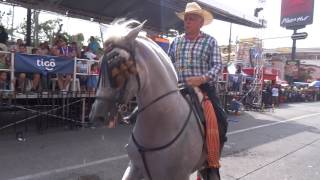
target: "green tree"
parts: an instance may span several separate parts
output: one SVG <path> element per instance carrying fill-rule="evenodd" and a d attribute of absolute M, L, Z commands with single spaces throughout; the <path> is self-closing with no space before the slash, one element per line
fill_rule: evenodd
<path fill-rule="evenodd" d="M 62 26 L 63 28 L 62 19 L 58 18 L 58 19 L 49 20 L 42 22 L 38 24 L 38 39 L 34 39 L 32 35 L 32 39 L 35 41 L 47 41 L 51 44 L 56 36 L 59 35 L 61 35 L 67 39 L 68 41 L 72 39 L 72 36 L 66 32 L 62 32 Z M 26 20 L 18 27 L 17 31 L 19 34 L 26 35 Z M 31 22 L 33 24 L 32 33 L 31 33 L 33 36 L 34 32 L 34 22 L 33 18 Z M 33 42 L 32 42 L 33 44 L 35 43 Z"/>
<path fill-rule="evenodd" d="M 51 44 L 58 33 L 59 35 L 62 30 L 63 24 L 61 23 L 62 21 L 62 19 L 54 19 L 52 20 L 48 20 L 44 22 L 40 23 L 38 28 L 39 30 L 38 35 L 39 33 L 39 40 L 42 41 L 47 41 Z"/>
<path fill-rule="evenodd" d="M 0 25 L 4 24 L 3 23 L 2 21 L 4 17 L 6 14 L 6 12 L 5 11 L 1 11 L 0 9 Z"/>
<path fill-rule="evenodd" d="M 84 35 L 81 33 L 77 33 L 79 34 L 76 34 L 72 36 L 72 40 L 69 42 L 76 42 L 79 48 L 81 49 L 83 47 Z"/>

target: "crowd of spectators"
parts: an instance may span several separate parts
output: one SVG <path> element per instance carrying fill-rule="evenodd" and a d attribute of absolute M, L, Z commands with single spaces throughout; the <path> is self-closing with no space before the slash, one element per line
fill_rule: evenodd
<path fill-rule="evenodd" d="M 18 39 L 11 45 L 7 44 L 8 37 L 6 34 L 6 38 L 0 37 L 0 59 L 0 69 L 8 69 L 11 65 L 11 55 L 3 52 L 9 52 L 31 54 L 46 56 L 59 56 L 66 60 L 74 59 L 75 57 L 81 60 L 77 60 L 77 73 L 81 73 L 75 78 L 78 78 L 80 83 L 80 91 L 95 91 L 99 70 L 98 61 L 102 54 L 102 50 L 100 45 L 94 37 L 90 37 L 89 45 L 80 47 L 76 42 L 68 42 L 67 39 L 59 35 L 54 39 L 52 45 L 47 42 L 43 42 L 37 47 L 33 47 L 31 48 L 26 46 L 22 39 Z M 14 80 L 15 91 L 20 92 L 32 91 L 39 92 L 45 90 L 54 90 L 67 91 L 71 90 L 70 84 L 73 78 L 73 74 L 51 74 L 45 75 L 38 73 L 34 73 L 16 72 Z M 8 71 L 0 71 L 0 89 L 9 89 L 10 75 Z M 0 35 L 5 32 L 4 28 L 0 25 Z M 88 59 L 93 61 L 82 60 L 80 59 Z M 53 84 L 58 84 L 53 88 Z M 53 83 L 54 80 L 57 83 Z M 30 52 L 27 50 L 30 49 Z"/>
<path fill-rule="evenodd" d="M 296 86 L 291 86 L 281 89 L 281 93 L 279 98 L 280 102 L 306 102 L 319 101 L 320 99 L 320 93 L 319 88 L 309 88 L 311 87 L 300 88 Z"/>
<path fill-rule="evenodd" d="M 255 105 L 253 102 L 257 99 L 260 94 L 256 94 L 256 91 L 251 91 L 254 85 L 252 83 L 253 81 L 248 78 L 242 83 L 241 82 L 242 88 L 242 93 L 240 93 L 239 88 L 237 81 L 234 81 L 230 78 L 231 85 L 228 90 L 230 95 L 226 99 L 226 107 L 228 111 L 235 112 L 236 115 L 240 109 L 240 105 L 243 105 L 243 108 L 247 110 L 260 110 L 263 108 L 274 108 L 279 107 L 282 103 L 299 102 L 311 102 L 320 100 L 320 88 L 315 87 L 301 86 L 296 86 L 295 84 L 289 85 L 288 84 L 284 85 L 276 84 L 275 82 L 267 81 L 263 84 L 262 97 L 262 104 Z"/>
<path fill-rule="evenodd" d="M 280 106 L 278 105 L 282 103 L 299 102 L 311 102 L 320 100 L 320 93 L 319 89 L 315 88 L 305 87 L 299 87 L 292 85 L 285 86 L 277 85 L 269 85 L 265 87 L 263 91 L 263 102 L 265 106 L 265 107 L 269 107 L 273 104 L 276 106 Z M 276 88 L 277 90 L 274 89 Z"/>

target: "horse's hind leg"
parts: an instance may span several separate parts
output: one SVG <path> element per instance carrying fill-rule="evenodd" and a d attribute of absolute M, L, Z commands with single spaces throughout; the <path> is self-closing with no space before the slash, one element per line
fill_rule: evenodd
<path fill-rule="evenodd" d="M 203 180 L 220 180 L 220 176 L 219 169 L 213 168 L 207 168 L 209 169 L 204 169 L 200 171 L 201 177 L 202 175 Z"/>
<path fill-rule="evenodd" d="M 130 162 L 129 163 L 129 164 L 122 178 L 122 180 L 142 180 L 143 178 L 142 172 L 135 166 Z"/>

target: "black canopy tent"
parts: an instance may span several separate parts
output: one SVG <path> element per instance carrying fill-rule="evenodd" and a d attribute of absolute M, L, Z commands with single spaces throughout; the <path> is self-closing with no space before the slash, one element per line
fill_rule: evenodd
<path fill-rule="evenodd" d="M 170 29 L 182 30 L 184 23 L 176 17 L 175 12 L 183 11 L 185 6 L 188 1 L 186 0 L 88 0 L 15 0 L 7 0 L 6 3 L 15 4 L 28 8 L 45 10 L 55 12 L 62 14 L 68 14 L 68 16 L 73 17 L 90 20 L 91 19 L 98 22 L 105 23 L 112 21 L 115 18 L 125 17 L 126 18 L 133 18 L 142 21 L 147 20 L 146 28 L 147 28 L 156 32 L 165 32 Z M 215 18 L 216 19 L 242 25 L 255 28 L 260 28 L 264 26 L 257 21 L 253 21 L 236 15 L 231 12 L 225 10 L 214 6 L 214 2 L 211 0 L 207 1 L 201 0 L 196 0 L 207 9 L 212 12 Z"/>

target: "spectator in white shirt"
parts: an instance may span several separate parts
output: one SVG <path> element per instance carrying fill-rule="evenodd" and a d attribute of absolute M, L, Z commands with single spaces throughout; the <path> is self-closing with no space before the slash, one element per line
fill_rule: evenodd
<path fill-rule="evenodd" d="M 278 108 L 279 104 L 279 89 L 275 84 L 272 89 L 272 96 L 273 102 L 273 106 L 277 106 Z"/>

